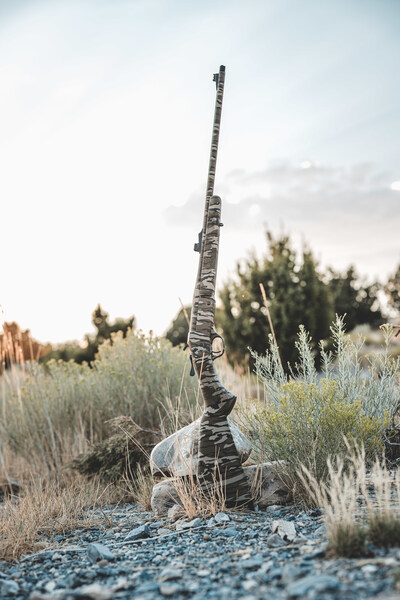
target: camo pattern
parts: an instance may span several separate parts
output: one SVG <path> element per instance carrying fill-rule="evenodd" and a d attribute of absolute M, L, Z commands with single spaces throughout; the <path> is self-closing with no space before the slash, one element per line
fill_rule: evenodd
<path fill-rule="evenodd" d="M 198 460 L 198 476 L 200 485 L 205 493 L 211 495 L 223 495 L 227 507 L 252 506 L 252 502 L 248 482 L 243 470 L 227 419 L 236 401 L 236 396 L 227 390 L 221 383 L 215 370 L 212 345 L 213 340 L 219 336 L 215 330 L 215 296 L 221 216 L 221 198 L 213 195 L 225 73 L 225 68 L 221 67 L 218 77 L 216 102 L 207 187 L 207 191 L 200 251 L 199 266 L 194 295 L 188 341 L 193 367 L 198 378 L 205 405 L 205 410 L 200 423 L 199 455 Z"/>

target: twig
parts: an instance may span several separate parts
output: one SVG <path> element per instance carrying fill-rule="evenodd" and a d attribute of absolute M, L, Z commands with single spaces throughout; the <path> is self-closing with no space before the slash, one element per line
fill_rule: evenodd
<path fill-rule="evenodd" d="M 266 295 L 265 289 L 262 283 L 258 283 L 261 291 L 263 302 L 267 312 L 267 316 L 271 332 L 273 337 L 274 343 L 277 353 L 280 365 L 283 371 L 283 368 L 279 351 L 279 347 L 276 339 L 273 325 L 269 309 L 269 304 Z"/>
<path fill-rule="evenodd" d="M 180 305 L 181 303 L 182 310 L 186 319 L 188 325 L 190 328 L 190 322 L 188 314 L 184 305 L 180 297 L 179 296 Z"/>

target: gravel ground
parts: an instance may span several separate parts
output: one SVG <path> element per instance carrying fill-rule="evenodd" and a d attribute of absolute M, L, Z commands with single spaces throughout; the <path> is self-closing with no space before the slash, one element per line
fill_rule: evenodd
<path fill-rule="evenodd" d="M 22 558 L 14 564 L 0 562 L 0 599 L 17 598 L 34 600 L 121 599 L 155 600 L 165 598 L 200 600 L 206 599 L 225 600 L 291 599 L 338 600 L 371 598 L 400 599 L 400 595 L 395 591 L 400 572 L 400 549 L 384 550 L 372 549 L 371 559 L 328 559 L 325 555 L 326 541 L 324 524 L 319 510 L 304 512 L 295 507 L 271 507 L 259 513 L 222 513 L 209 520 L 178 521 L 174 524 L 161 520 L 135 506 L 128 504 L 121 507 L 107 507 L 98 513 L 108 515 L 110 526 L 74 531 L 65 536 L 56 536 L 50 549 Z"/>

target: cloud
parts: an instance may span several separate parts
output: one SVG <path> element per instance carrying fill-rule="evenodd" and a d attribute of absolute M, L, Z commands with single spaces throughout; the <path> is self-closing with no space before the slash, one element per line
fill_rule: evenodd
<path fill-rule="evenodd" d="M 323 265 L 342 269 L 354 262 L 361 272 L 372 277 L 383 276 L 392 270 L 400 258 L 397 233 L 400 227 L 400 191 L 391 187 L 392 179 L 371 164 L 357 164 L 350 167 L 319 165 L 308 161 L 298 164 L 280 161 L 262 171 L 252 172 L 241 170 L 231 171 L 216 188 L 223 199 L 222 220 L 227 226 L 223 233 L 225 246 L 229 244 L 231 256 L 250 247 L 265 250 L 264 232 L 267 227 L 275 233 L 284 228 L 299 249 L 306 241 L 310 245 Z M 169 225 L 181 227 L 201 228 L 204 196 L 196 192 L 191 195 L 182 207 L 170 206 L 165 210 L 164 217 Z"/>
<path fill-rule="evenodd" d="M 218 191 L 223 199 L 223 220 L 229 223 L 229 227 L 243 230 L 252 229 L 260 223 L 282 221 L 287 224 L 324 223 L 330 225 L 339 224 L 344 220 L 349 221 L 397 218 L 400 195 L 397 190 L 390 187 L 391 182 L 384 174 L 377 172 L 372 164 L 360 164 L 349 167 L 335 167 L 323 166 L 305 161 L 297 166 L 283 161 L 259 172 L 249 172 L 242 170 L 235 170 L 228 174 L 218 187 Z M 190 225 L 203 211 L 204 199 L 201 193 L 193 193 L 182 207 L 170 206 L 165 211 L 166 223 L 181 226 Z"/>

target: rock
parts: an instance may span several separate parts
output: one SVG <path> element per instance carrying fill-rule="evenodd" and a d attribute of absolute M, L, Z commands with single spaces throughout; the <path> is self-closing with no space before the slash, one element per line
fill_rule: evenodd
<path fill-rule="evenodd" d="M 172 476 L 186 476 L 195 473 L 197 468 L 198 452 L 198 443 L 200 427 L 200 418 L 157 444 L 152 451 L 150 457 L 150 467 L 153 475 L 159 475 L 167 477 Z M 241 462 L 244 463 L 250 455 L 252 448 L 251 443 L 238 428 L 228 419 L 232 434 Z"/>
<path fill-rule="evenodd" d="M 106 587 L 101 585 L 97 583 L 91 583 L 93 584 L 86 585 L 76 589 L 74 591 L 78 598 L 87 598 L 93 600 L 111 600 L 114 596 L 114 588 Z"/>
<path fill-rule="evenodd" d="M 269 547 L 276 547 L 276 548 L 284 546 L 285 544 L 284 540 L 278 534 L 274 533 L 267 538 L 266 542 Z"/>
<path fill-rule="evenodd" d="M 159 577 L 159 582 L 164 582 L 179 579 L 182 577 L 182 571 L 178 569 L 172 568 L 165 568 L 161 573 Z"/>
<path fill-rule="evenodd" d="M 256 557 L 243 560 L 240 563 L 240 567 L 245 569 L 248 570 L 258 569 L 262 566 L 263 562 L 263 558 L 261 557 L 257 557 L 256 555 Z"/>
<path fill-rule="evenodd" d="M 296 537 L 296 530 L 293 522 L 284 520 L 285 519 L 278 519 L 280 520 L 273 521 L 271 530 L 273 534 L 276 533 L 284 540 L 288 542 L 292 542 Z"/>
<path fill-rule="evenodd" d="M 149 526 L 147 525 L 142 525 L 142 526 L 135 528 L 128 533 L 125 538 L 125 541 L 132 541 L 138 539 L 142 539 L 147 538 L 151 536 L 151 532 Z"/>
<path fill-rule="evenodd" d="M 162 595 L 170 597 L 184 592 L 184 588 L 179 584 L 173 583 L 175 584 L 169 584 L 167 583 L 160 586 L 160 590 L 159 590 Z"/>
<path fill-rule="evenodd" d="M 219 532 L 222 535 L 229 537 L 236 537 L 239 533 L 238 529 L 236 527 L 232 526 L 230 527 L 225 528 L 227 529 L 220 529 Z"/>
<path fill-rule="evenodd" d="M 296 565 L 290 564 L 285 564 L 282 570 L 281 581 L 283 585 L 287 585 L 291 583 L 300 577 L 305 575 L 304 568 Z"/>
<path fill-rule="evenodd" d="M 181 502 L 174 486 L 175 479 L 171 478 L 162 481 L 153 486 L 151 500 L 151 507 L 156 516 L 167 516 L 169 509 L 176 505 L 180 505 Z"/>
<path fill-rule="evenodd" d="M 115 559 L 115 557 L 108 547 L 102 544 L 98 543 L 92 543 L 87 546 L 87 556 L 90 562 L 94 564 L 98 561 L 104 559 L 110 561 Z"/>
<path fill-rule="evenodd" d="M 168 521 L 173 523 L 179 519 L 184 516 L 184 512 L 182 506 L 178 504 L 174 504 L 171 508 L 168 509 L 167 514 Z"/>
<path fill-rule="evenodd" d="M 18 583 L 16 581 L 9 579 L 5 579 L 0 582 L 0 591 L 2 599 L 3 597 L 12 596 L 10 597 L 16 596 L 19 594 L 20 590 Z"/>
<path fill-rule="evenodd" d="M 289 488 L 280 480 L 277 474 L 278 463 L 276 461 L 272 462 L 267 462 L 260 465 L 252 465 L 243 468 L 248 479 L 252 494 L 260 510 L 271 506 L 272 507 L 279 509 L 282 504 L 286 504 L 290 501 L 291 495 Z"/>
<path fill-rule="evenodd" d="M 187 529 L 196 528 L 202 525 L 203 525 L 203 520 L 198 517 L 188 522 L 187 521 L 179 523 L 176 524 L 176 530 L 178 531 Z"/>
<path fill-rule="evenodd" d="M 223 512 L 219 512 L 221 513 L 217 513 L 214 517 L 215 522 L 218 524 L 231 521 L 229 515 Z"/>
<path fill-rule="evenodd" d="M 315 594 L 338 589 L 339 585 L 339 581 L 336 577 L 328 575 L 309 575 L 293 582 L 287 586 L 286 591 L 290 598 L 297 598 L 308 594 L 312 592 L 315 598 Z"/>

